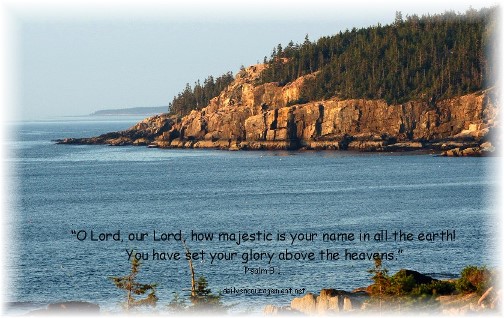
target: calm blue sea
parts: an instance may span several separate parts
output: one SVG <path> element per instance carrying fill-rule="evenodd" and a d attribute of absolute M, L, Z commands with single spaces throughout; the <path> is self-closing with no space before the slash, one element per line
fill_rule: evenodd
<path fill-rule="evenodd" d="M 345 260 L 345 251 L 393 253 L 393 259 L 382 262 L 392 273 L 401 268 L 408 268 L 440 278 L 454 277 L 468 264 L 493 266 L 497 264 L 495 231 L 498 225 L 495 218 L 494 190 L 499 182 L 492 166 L 499 158 L 446 158 L 429 155 L 384 153 L 255 151 L 174 150 L 128 147 L 56 145 L 52 140 L 59 138 L 92 136 L 131 127 L 137 119 L 79 119 L 11 124 L 12 140 L 7 144 L 12 158 L 6 160 L 11 169 L 16 195 L 6 223 L 14 230 L 8 272 L 12 286 L 4 291 L 8 301 L 41 304 L 67 300 L 80 300 L 98 303 L 104 311 L 117 311 L 124 295 L 107 277 L 127 274 L 130 266 L 125 251 L 185 253 L 179 241 L 153 242 L 152 231 L 168 233 L 182 231 L 192 252 L 206 251 L 206 259 L 193 261 L 197 275 L 205 275 L 213 292 L 231 288 L 290 288 L 316 292 L 323 288 L 350 290 L 371 284 L 369 269 L 374 266 L 371 260 Z M 158 283 L 159 310 L 172 299 L 174 291 L 185 297 L 190 289 L 189 263 L 183 259 L 179 261 L 143 261 L 139 281 Z M 295 295 L 254 295 L 224 294 L 221 300 L 235 311 L 259 311 L 267 303 L 287 305 Z M 274 233 L 272 242 L 191 242 L 191 231 L 213 233 L 248 233 L 263 231 Z M 99 233 L 120 231 L 123 242 L 78 240 L 72 230 Z M 419 242 L 415 236 L 421 232 L 438 232 L 455 230 L 455 241 Z M 292 252 L 315 252 L 316 261 L 281 261 L 274 258 L 287 249 Z M 275 252 L 273 262 L 262 260 L 242 264 L 242 253 L 247 253 Z M 344 233 L 355 233 L 356 240 L 322 242 L 322 233 Z M 290 242 L 289 233 L 318 233 L 315 242 Z M 209 252 L 237 252 L 236 260 L 210 262 Z M 415 241 L 391 242 L 393 230 L 414 233 Z M 276 269 L 274 274 L 244 274 L 244 266 Z M 340 253 L 338 260 L 320 261 L 318 251 L 327 249 Z M 150 233 L 145 241 L 128 241 L 128 233 Z M 390 241 L 374 241 L 374 233 L 387 229 Z M 278 232 L 287 232 L 287 242 L 275 241 Z M 361 242 L 358 238 L 359 233 L 370 233 L 371 241 Z"/>

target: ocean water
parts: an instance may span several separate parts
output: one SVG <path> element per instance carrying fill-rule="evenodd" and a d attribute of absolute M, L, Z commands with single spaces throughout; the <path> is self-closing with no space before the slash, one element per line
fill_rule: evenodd
<path fill-rule="evenodd" d="M 58 138 L 92 136 L 106 132 L 125 129 L 136 122 L 131 119 L 92 120 L 82 119 L 11 124 L 12 137 L 7 145 L 11 157 L 4 160 L 10 168 L 12 189 L 11 208 L 5 221 L 12 235 L 7 269 L 10 285 L 4 292 L 7 301 L 38 305 L 67 300 L 98 302 L 104 312 L 118 311 L 125 294 L 113 285 L 109 277 L 127 275 L 130 267 L 126 251 L 149 252 L 149 260 L 142 260 L 139 281 L 157 284 L 158 309 L 162 310 L 177 291 L 183 298 L 190 292 L 190 273 L 181 241 L 153 241 L 153 233 L 183 233 L 191 253 L 205 252 L 204 259 L 193 260 L 196 276 L 205 275 L 213 292 L 244 288 L 289 288 L 317 293 L 322 288 L 352 289 L 369 285 L 371 281 L 367 270 L 373 267 L 373 260 L 345 259 L 345 252 L 358 253 L 389 253 L 383 264 L 392 273 L 401 268 L 408 268 L 440 278 L 453 278 L 467 265 L 497 266 L 497 227 L 494 191 L 499 181 L 493 167 L 498 158 L 446 158 L 423 154 L 363 153 L 323 151 L 319 152 L 184 150 L 149 149 L 144 147 L 128 147 L 57 145 L 52 141 Z M 223 294 L 222 301 L 234 311 L 260 311 L 265 304 L 287 305 L 295 295 Z M 213 241 L 192 241 L 191 231 L 199 233 L 271 233 L 272 241 L 219 242 L 216 235 Z M 456 232 L 454 240 L 418 241 L 418 233 Z M 287 251 L 304 255 L 313 251 L 316 260 L 278 260 L 279 253 Z M 354 233 L 355 241 L 322 241 L 323 233 Z M 90 241 L 91 230 L 96 238 L 99 233 L 121 233 L 121 241 Z M 181 253 L 182 260 L 151 260 L 153 248 L 156 252 Z M 233 260 L 211 262 L 210 253 L 236 253 Z M 413 241 L 393 241 L 393 231 L 413 234 Z M 244 266 L 251 268 L 275 269 L 273 274 L 246 274 Z M 313 241 L 292 241 L 290 234 L 317 235 Z M 339 253 L 339 259 L 320 260 L 320 250 Z M 149 233 L 143 241 L 129 241 L 128 233 Z M 244 255 L 251 254 L 262 259 L 244 263 Z M 375 239 L 375 234 L 387 232 L 387 241 Z M 371 239 L 361 242 L 358 234 L 369 233 Z M 88 233 L 82 242 L 72 231 Z M 286 241 L 277 240 L 277 233 L 286 233 Z M 271 263 L 266 258 L 268 253 L 275 253 Z"/>

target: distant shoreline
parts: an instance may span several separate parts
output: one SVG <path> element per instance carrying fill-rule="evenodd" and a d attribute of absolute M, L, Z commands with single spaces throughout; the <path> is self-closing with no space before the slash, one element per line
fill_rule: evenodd
<path fill-rule="evenodd" d="M 137 116 L 135 115 L 142 116 L 148 116 L 157 115 L 162 113 L 166 113 L 168 109 L 168 106 L 157 106 L 153 107 L 136 107 L 130 108 L 112 109 L 98 110 L 88 115 L 91 116 Z"/>

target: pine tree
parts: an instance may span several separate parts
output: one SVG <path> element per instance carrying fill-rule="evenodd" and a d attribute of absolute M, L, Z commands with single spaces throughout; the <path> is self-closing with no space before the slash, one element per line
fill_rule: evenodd
<path fill-rule="evenodd" d="M 388 270 L 382 267 L 382 262 L 381 258 L 374 258 L 374 268 L 368 271 L 369 273 L 373 274 L 372 279 L 374 283 L 371 287 L 371 295 L 376 297 L 377 296 L 379 297 L 380 307 L 381 309 L 383 298 L 386 292 L 390 285 L 390 278 L 388 274 Z"/>
<path fill-rule="evenodd" d="M 200 276 L 196 282 L 196 286 L 195 295 L 191 297 L 191 301 L 193 305 L 192 309 L 195 310 L 223 311 L 225 309 L 221 301 L 221 294 L 213 294 L 211 290 L 208 286 L 208 282 L 204 276 Z"/>
<path fill-rule="evenodd" d="M 283 51 L 283 56 L 289 58 L 283 63 L 274 63 L 270 59 L 268 68 L 264 71 L 258 84 L 269 82 L 277 82 L 285 84 L 309 73 L 317 72 L 315 83 L 316 87 L 305 88 L 305 96 L 310 101 L 337 96 L 343 98 L 385 99 L 389 103 L 401 103 L 411 100 L 423 100 L 427 102 L 474 92 L 495 85 L 496 64 L 487 53 L 496 51 L 496 8 L 471 10 L 464 14 L 458 14 L 451 11 L 443 14 L 420 16 L 412 15 L 404 18 L 400 11 L 396 12 L 394 23 L 386 26 L 378 25 L 360 29 L 353 28 L 329 37 L 324 37 L 315 42 L 311 42 L 307 34 L 302 45 L 289 44 Z M 273 52 L 279 52 L 277 46 Z"/>
<path fill-rule="evenodd" d="M 156 294 L 156 284 L 145 284 L 137 282 L 137 276 L 139 272 L 140 266 L 140 261 L 136 257 L 132 257 L 131 264 L 131 270 L 129 274 L 124 276 L 114 277 L 110 277 L 116 287 L 125 291 L 126 293 L 126 300 L 124 304 L 125 309 L 128 311 L 133 308 L 138 306 L 147 305 L 155 307 L 158 300 Z M 135 297 L 146 294 L 148 292 L 149 292 L 146 298 L 140 299 L 135 299 Z"/>

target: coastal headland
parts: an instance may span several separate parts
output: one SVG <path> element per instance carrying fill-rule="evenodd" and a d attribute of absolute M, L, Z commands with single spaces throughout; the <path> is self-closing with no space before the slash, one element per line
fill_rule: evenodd
<path fill-rule="evenodd" d="M 301 90 L 306 79 L 315 75 L 311 74 L 299 78 L 293 82 L 283 86 L 276 82 L 254 85 L 266 66 L 258 63 L 239 72 L 232 83 L 217 96 L 210 100 L 209 105 L 199 110 L 194 110 L 184 116 L 161 114 L 146 118 L 127 130 L 107 133 L 96 137 L 58 139 L 57 144 L 103 144 L 115 146 L 131 145 L 164 148 L 206 148 L 236 150 L 323 150 L 396 151 L 428 150 L 450 156 L 476 156 L 494 153 L 496 142 L 494 137 L 498 124 L 498 98 L 496 89 L 489 89 L 453 98 L 433 102 L 413 101 L 400 104 L 390 104 L 383 100 L 350 99 L 344 100 L 334 98 L 301 104 L 291 104 L 299 99 Z"/>

